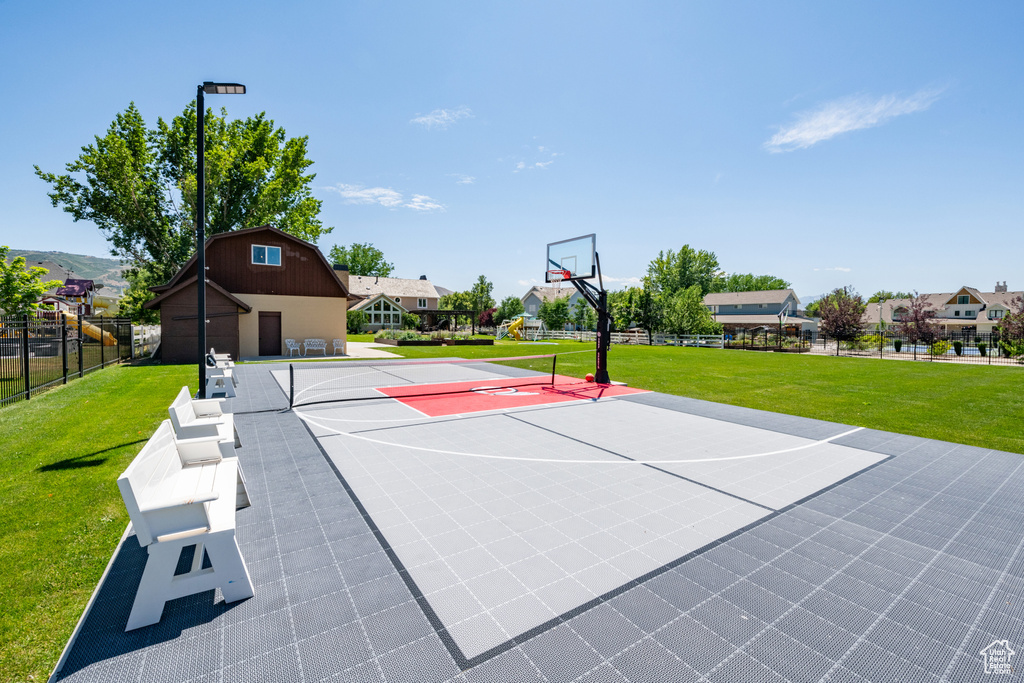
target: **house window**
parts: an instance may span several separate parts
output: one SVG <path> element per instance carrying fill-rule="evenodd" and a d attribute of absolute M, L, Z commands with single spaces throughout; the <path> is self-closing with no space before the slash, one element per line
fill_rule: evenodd
<path fill-rule="evenodd" d="M 761 309 L 767 308 L 767 304 L 758 304 L 758 308 Z"/>
<path fill-rule="evenodd" d="M 421 298 L 417 300 L 417 307 L 421 309 L 425 309 L 427 306 L 427 299 L 423 298 Z"/>
<path fill-rule="evenodd" d="M 1003 317 L 1004 311 L 999 309 L 989 310 L 988 315 L 988 319 L 1000 319 Z"/>
<path fill-rule="evenodd" d="M 908 311 L 909 310 L 903 307 L 900 307 L 893 310 L 892 315 L 892 319 L 895 321 L 901 320 Z"/>
<path fill-rule="evenodd" d="M 281 248 L 268 246 L 252 245 L 252 264 L 281 266 Z"/>
<path fill-rule="evenodd" d="M 401 298 L 399 297 L 395 297 L 395 302 L 400 304 L 401 302 Z"/>
<path fill-rule="evenodd" d="M 953 312 L 955 317 L 959 317 L 960 316 L 960 312 L 961 311 L 957 310 Z"/>
<path fill-rule="evenodd" d="M 738 310 L 743 308 L 743 305 L 741 304 L 736 304 L 734 308 Z"/>
<path fill-rule="evenodd" d="M 537 310 L 537 305 L 535 304 L 530 304 L 528 307 L 528 312 L 532 314 L 535 314 Z"/>
<path fill-rule="evenodd" d="M 972 318 L 976 317 L 976 312 L 973 310 L 967 310 L 963 313 L 965 317 Z"/>
<path fill-rule="evenodd" d="M 960 304 L 968 304 L 970 303 L 970 299 L 969 295 L 958 295 L 957 299 L 957 303 Z"/>

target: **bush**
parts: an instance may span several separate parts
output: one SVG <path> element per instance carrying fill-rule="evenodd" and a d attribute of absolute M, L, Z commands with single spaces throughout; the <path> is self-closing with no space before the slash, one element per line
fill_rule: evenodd
<path fill-rule="evenodd" d="M 953 343 L 953 347 L 956 355 L 961 357 L 963 349 L 963 342 L 959 340 L 955 340 Z"/>
<path fill-rule="evenodd" d="M 929 353 L 934 356 L 938 356 L 945 355 L 950 349 L 952 345 L 948 340 L 937 340 L 930 345 L 929 349 Z"/>
<path fill-rule="evenodd" d="M 893 342 L 893 346 L 896 353 L 900 353 L 902 346 L 902 340 L 896 338 Z"/>
<path fill-rule="evenodd" d="M 406 313 L 401 315 L 401 328 L 408 330 L 415 330 L 419 328 L 420 322 L 419 316 L 411 313 Z"/>
<path fill-rule="evenodd" d="M 365 312 L 358 310 L 354 311 L 348 311 L 346 325 L 348 334 L 358 334 L 362 331 L 363 327 L 366 323 L 367 319 Z"/>
<path fill-rule="evenodd" d="M 376 337 L 386 339 L 391 339 L 403 341 L 418 340 L 424 340 L 429 338 L 420 335 L 414 331 L 402 330 L 383 330 L 376 334 Z"/>
<path fill-rule="evenodd" d="M 985 357 L 987 356 L 987 344 L 981 341 L 977 341 L 977 348 L 979 352 L 980 356 Z"/>

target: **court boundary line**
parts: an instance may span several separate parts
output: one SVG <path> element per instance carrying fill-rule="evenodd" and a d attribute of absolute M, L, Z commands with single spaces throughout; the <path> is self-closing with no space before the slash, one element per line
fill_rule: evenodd
<path fill-rule="evenodd" d="M 885 455 L 879 460 L 841 479 L 826 487 L 762 517 L 676 559 L 671 561 L 530 629 L 481 653 L 470 658 L 466 657 L 400 559 L 323 446 L 305 421 L 300 419 L 301 423 L 330 467 L 396 570 L 459 669 L 464 672 L 527 642 L 547 631 L 588 611 L 730 541 L 735 538 L 788 512 L 793 509 L 857 477 L 894 459 L 897 455 Z M 868 452 L 875 452 L 868 449 L 858 449 Z"/>
<path fill-rule="evenodd" d="M 377 444 L 418 451 L 482 459 L 527 462 L 537 463 L 621 465 L 626 464 L 653 465 L 684 464 L 710 462 L 724 462 L 757 458 L 794 452 L 809 449 L 855 433 L 864 430 L 864 427 L 856 427 L 842 433 L 819 440 L 808 440 L 809 443 L 785 449 L 760 453 L 724 457 L 671 460 L 596 460 L 537 458 L 470 453 L 390 442 L 364 436 L 360 433 L 342 432 L 322 424 L 298 411 L 293 411 L 300 420 L 333 433 L 326 436 L 342 436 Z M 793 438 L 806 440 L 806 437 L 793 436 Z"/>

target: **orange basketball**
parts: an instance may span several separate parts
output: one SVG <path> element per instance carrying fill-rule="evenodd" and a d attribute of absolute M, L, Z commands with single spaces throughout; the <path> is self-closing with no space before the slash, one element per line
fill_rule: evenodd
<path fill-rule="evenodd" d="M 594 382 L 594 375 L 590 373 L 589 373 L 585 375 L 585 380 L 588 382 Z"/>

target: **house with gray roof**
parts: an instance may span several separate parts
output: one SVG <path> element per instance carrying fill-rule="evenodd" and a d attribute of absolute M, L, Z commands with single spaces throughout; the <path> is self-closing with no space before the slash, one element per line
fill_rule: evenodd
<path fill-rule="evenodd" d="M 406 313 L 421 314 L 426 311 L 435 311 L 438 307 L 438 301 L 443 294 L 423 275 L 416 279 L 350 275 L 349 280 L 350 291 L 365 298 L 353 305 L 350 310 L 361 310 L 367 314 L 367 328 L 372 331 L 390 327 L 398 327 L 401 322 L 401 316 Z M 451 290 L 443 289 L 447 294 Z"/>
<path fill-rule="evenodd" d="M 710 293 L 704 297 L 703 302 L 717 322 L 722 323 L 726 334 L 735 334 L 742 330 L 751 330 L 759 328 L 777 329 L 781 322 L 789 335 L 802 335 L 806 332 L 817 334 L 817 321 L 811 318 L 796 315 L 801 302 L 792 289 L 755 291 Z"/>
<path fill-rule="evenodd" d="M 1005 281 L 997 284 L 992 292 L 981 292 L 976 288 L 963 286 L 954 292 L 922 294 L 928 308 L 936 312 L 930 321 L 941 326 L 943 332 L 963 334 L 991 333 L 1007 314 L 1020 310 L 1020 300 L 1024 300 L 1024 291 L 1008 291 Z M 865 326 L 869 329 L 878 329 L 883 322 L 888 327 L 900 321 L 902 315 L 910 309 L 911 299 L 891 299 L 883 302 L 868 304 L 864 317 Z"/>
<path fill-rule="evenodd" d="M 523 304 L 525 313 L 536 316 L 542 303 L 549 302 L 568 297 L 570 310 L 574 308 L 576 303 L 583 298 L 578 291 L 571 284 L 565 287 L 533 286 L 525 295 L 520 298 Z"/>

